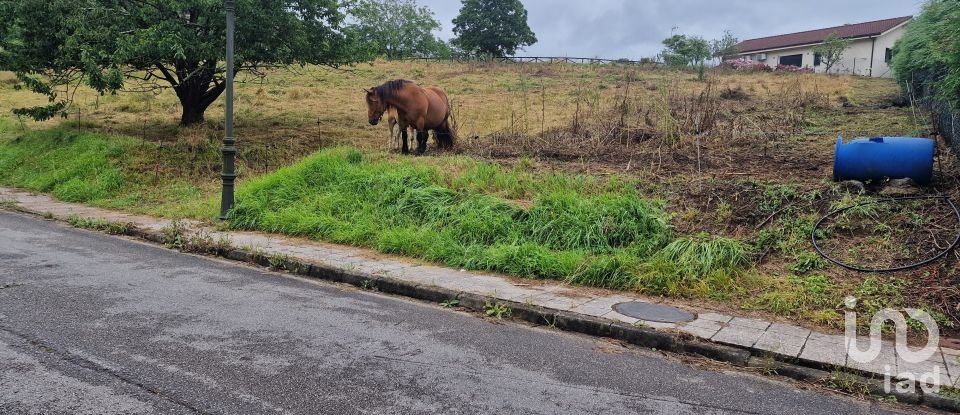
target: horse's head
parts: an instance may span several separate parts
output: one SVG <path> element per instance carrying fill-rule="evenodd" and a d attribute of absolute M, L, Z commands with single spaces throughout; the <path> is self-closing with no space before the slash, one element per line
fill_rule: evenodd
<path fill-rule="evenodd" d="M 387 109 L 387 106 L 383 99 L 376 93 L 375 88 L 372 88 L 368 90 L 364 90 L 366 93 L 366 102 L 368 109 L 368 120 L 371 125 L 377 125 L 382 118 L 384 113 Z"/>

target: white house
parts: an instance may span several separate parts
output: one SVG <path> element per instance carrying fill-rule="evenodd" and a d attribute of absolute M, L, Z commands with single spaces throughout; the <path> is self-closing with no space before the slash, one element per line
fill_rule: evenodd
<path fill-rule="evenodd" d="M 814 54 L 814 47 L 822 43 L 829 35 L 835 34 L 852 42 L 840 61 L 831 68 L 831 73 L 848 74 L 877 77 L 893 77 L 889 64 L 892 57 L 892 48 L 903 33 L 912 16 L 888 19 L 774 36 L 743 41 L 738 46 L 738 57 L 765 63 L 772 67 L 779 65 L 788 65 L 806 68 L 813 68 L 818 72 L 824 72 L 825 68 L 819 56 Z"/>

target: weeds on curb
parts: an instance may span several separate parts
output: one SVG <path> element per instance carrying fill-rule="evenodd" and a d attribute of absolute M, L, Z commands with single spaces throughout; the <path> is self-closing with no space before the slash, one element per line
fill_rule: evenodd
<path fill-rule="evenodd" d="M 181 249 L 187 252 L 209 255 L 219 255 L 224 253 L 232 247 L 232 242 L 228 235 L 220 235 L 215 238 L 207 230 L 200 230 L 188 236 L 186 245 Z"/>
<path fill-rule="evenodd" d="M 161 231 L 163 241 L 162 242 L 165 247 L 173 249 L 181 250 L 187 245 L 187 229 L 185 223 L 180 220 L 173 220 L 168 226 L 164 227 Z"/>
<path fill-rule="evenodd" d="M 485 303 L 483 307 L 485 315 L 501 320 L 512 316 L 512 309 L 504 305 L 498 303 L 494 303 L 488 300 Z"/>
<path fill-rule="evenodd" d="M 190 233 L 183 221 L 175 220 L 168 226 L 161 230 L 163 240 L 162 242 L 165 247 L 178 250 L 185 252 L 195 253 L 205 255 L 220 255 L 232 248 L 232 241 L 228 235 L 220 235 L 216 238 L 208 231 L 203 229 Z"/>
<path fill-rule="evenodd" d="M 825 381 L 825 385 L 830 388 L 842 391 L 858 397 L 865 397 L 870 395 L 870 387 L 862 381 L 860 377 L 852 373 L 841 370 L 836 370 L 831 373 L 831 378 Z"/>
<path fill-rule="evenodd" d="M 766 376 L 774 376 L 778 375 L 776 367 L 776 359 L 771 354 L 765 353 L 759 359 L 760 363 L 757 369 L 762 374 Z"/>
<path fill-rule="evenodd" d="M 72 215 L 67 218 L 67 223 L 74 227 L 78 228 L 105 232 L 112 235 L 130 235 L 133 229 L 133 225 L 129 223 L 123 223 L 100 219 L 83 218 L 76 215 Z"/>
<path fill-rule="evenodd" d="M 449 299 L 444 301 L 440 303 L 440 306 L 446 308 L 455 308 L 460 306 L 460 300 L 455 298 L 451 299 Z"/>
<path fill-rule="evenodd" d="M 269 260 L 269 267 L 274 270 L 288 270 L 290 263 L 289 255 L 277 253 L 270 256 Z"/>

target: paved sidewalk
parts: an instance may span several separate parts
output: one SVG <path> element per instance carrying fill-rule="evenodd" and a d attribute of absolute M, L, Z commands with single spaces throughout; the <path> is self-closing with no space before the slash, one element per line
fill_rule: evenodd
<path fill-rule="evenodd" d="M 960 350 L 940 348 L 931 360 L 922 364 L 907 363 L 897 352 L 893 342 L 884 342 L 880 357 L 868 364 L 862 364 L 848 357 L 844 336 L 818 333 L 799 326 L 747 318 L 680 306 L 697 316 L 695 320 L 681 325 L 640 320 L 617 313 L 611 308 L 616 304 L 632 301 L 655 303 L 662 301 L 629 293 L 572 287 L 556 283 L 523 280 L 488 274 L 454 270 L 405 259 L 401 260 L 368 250 L 321 243 L 309 240 L 251 232 L 219 232 L 207 228 L 212 236 L 228 235 L 233 245 L 262 253 L 266 256 L 282 255 L 347 271 L 357 271 L 408 282 L 423 286 L 439 287 L 458 293 L 467 293 L 576 313 L 633 325 L 640 325 L 662 330 L 682 332 L 717 343 L 747 348 L 755 355 L 773 355 L 787 361 L 799 361 L 821 367 L 844 367 L 881 376 L 911 374 L 916 378 L 929 373 L 940 373 L 934 382 L 943 386 L 957 385 L 960 381 Z M 171 225 L 170 221 L 55 201 L 50 197 L 12 189 L 0 188 L 0 202 L 11 201 L 24 210 L 63 219 L 75 216 L 130 223 L 140 229 L 158 231 Z M 861 351 L 869 346 L 869 338 L 858 339 Z M 204 225 L 195 222 L 188 224 L 196 231 Z"/>

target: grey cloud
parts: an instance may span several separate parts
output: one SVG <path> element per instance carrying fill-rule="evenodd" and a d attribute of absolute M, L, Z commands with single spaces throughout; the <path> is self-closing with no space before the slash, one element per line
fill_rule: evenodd
<path fill-rule="evenodd" d="M 737 0 L 525 0 L 524 3 L 529 13 L 530 25 L 540 41 L 518 54 L 522 55 L 636 58 L 655 55 L 661 50 L 661 40 L 671 35 L 672 28 L 677 27 L 677 32 L 712 39 L 722 36 L 723 31 L 729 29 L 740 39 L 746 39 L 914 14 L 918 12 L 922 4 L 922 0 L 771 0 L 767 1 Z M 458 14 L 460 2 L 455 0 L 419 0 L 419 3 L 431 8 L 443 25 L 442 38 L 453 37 L 451 20 Z"/>

